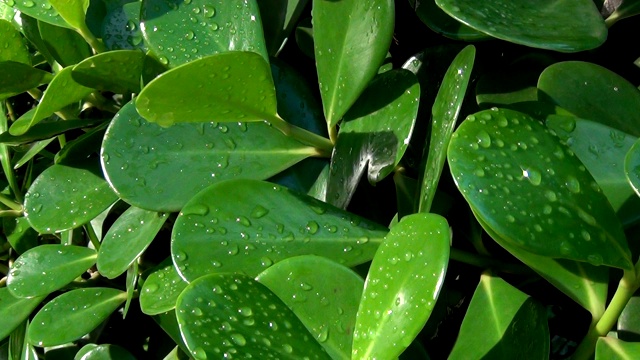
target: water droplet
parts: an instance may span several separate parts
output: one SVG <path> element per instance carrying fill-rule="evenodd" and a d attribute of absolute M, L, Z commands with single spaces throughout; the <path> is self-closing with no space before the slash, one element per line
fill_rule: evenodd
<path fill-rule="evenodd" d="M 557 201 L 557 197 L 556 193 L 550 190 L 546 190 L 544 195 L 549 201 L 553 202 Z"/>
<path fill-rule="evenodd" d="M 195 359 L 200 360 L 205 360 L 207 359 L 207 355 L 205 350 L 203 348 L 199 347 L 198 347 L 194 349 L 192 353 Z"/>
<path fill-rule="evenodd" d="M 291 345 L 287 344 L 283 344 L 282 346 L 285 352 L 291 354 L 293 351 L 293 349 Z"/>
<path fill-rule="evenodd" d="M 196 307 L 192 309 L 191 313 L 194 315 L 199 317 L 203 315 L 203 311 L 200 308 Z"/>
<path fill-rule="evenodd" d="M 218 24 L 214 22 L 214 24 L 213 22 L 210 26 L 210 29 L 213 31 L 217 31 L 219 29 L 219 25 Z"/>
<path fill-rule="evenodd" d="M 243 335 L 238 333 L 233 333 L 235 334 L 231 334 L 231 340 L 237 345 L 241 346 L 245 346 L 247 342 Z"/>
<path fill-rule="evenodd" d="M 530 168 L 526 169 L 523 169 L 523 176 L 529 180 L 529 182 L 535 186 L 540 185 L 541 181 L 541 173 L 538 171 L 534 169 Z"/>
<path fill-rule="evenodd" d="M 158 59 L 161 64 L 166 65 L 167 65 L 169 61 L 168 60 L 166 57 L 162 56 L 161 55 Z"/>
<path fill-rule="evenodd" d="M 145 292 L 148 293 L 153 293 L 157 291 L 159 287 L 158 286 L 157 284 L 151 283 L 144 287 Z"/>
<path fill-rule="evenodd" d="M 27 0 L 23 2 L 23 5 L 28 8 L 31 8 L 35 6 L 35 3 L 34 2 L 30 0 Z"/>
<path fill-rule="evenodd" d="M 209 18 L 210 18 L 214 17 L 216 13 L 216 9 L 213 6 L 205 5 L 203 7 L 204 12 L 203 13 L 204 17 Z"/>
<path fill-rule="evenodd" d="M 479 145 L 484 148 L 487 148 L 491 146 L 491 139 L 489 135 L 486 131 L 482 130 L 476 134 L 476 137 Z"/>
<path fill-rule="evenodd" d="M 247 218 L 244 216 L 238 216 L 235 221 L 247 227 L 251 226 L 251 221 Z"/>
<path fill-rule="evenodd" d="M 513 223 L 515 222 L 515 217 L 511 215 L 507 215 L 506 218 L 508 222 Z"/>
<path fill-rule="evenodd" d="M 205 204 L 194 204 L 188 208 L 186 212 L 184 210 L 183 213 L 185 215 L 192 215 L 190 214 L 204 216 L 208 214 L 209 212 L 209 207 Z"/>
<path fill-rule="evenodd" d="M 312 220 L 313 221 L 309 221 L 306 226 L 306 230 L 311 234 L 316 234 L 319 229 L 319 227 L 318 223 Z"/>
<path fill-rule="evenodd" d="M 193 31 L 189 30 L 185 35 L 185 37 L 187 40 L 191 40 L 195 37 L 195 33 Z"/>
<path fill-rule="evenodd" d="M 268 267 L 272 265 L 273 263 L 273 262 L 270 258 L 266 257 L 262 257 L 260 260 L 262 266 L 264 267 Z"/>
<path fill-rule="evenodd" d="M 327 340 L 329 336 L 329 327 L 325 325 L 320 331 L 317 336 L 317 340 L 322 343 L 327 341 Z"/>
<path fill-rule="evenodd" d="M 238 312 L 243 316 L 248 317 L 253 315 L 253 312 L 251 308 L 249 307 L 242 307 L 238 309 Z"/>
<path fill-rule="evenodd" d="M 603 261 L 603 259 L 601 255 L 597 254 L 592 254 L 587 257 L 587 261 L 591 264 L 595 266 L 599 266 L 602 265 Z"/>
<path fill-rule="evenodd" d="M 269 210 L 260 205 L 257 205 L 252 211 L 250 216 L 253 218 L 258 219 L 263 217 L 269 213 Z"/>
<path fill-rule="evenodd" d="M 565 184 L 569 191 L 576 194 L 580 192 L 580 185 L 579 180 L 572 176 L 568 176 L 566 181 Z"/>
<path fill-rule="evenodd" d="M 586 223 L 592 226 L 596 226 L 597 224 L 596 219 L 592 216 L 580 208 L 577 209 L 578 217 L 581 219 Z"/>

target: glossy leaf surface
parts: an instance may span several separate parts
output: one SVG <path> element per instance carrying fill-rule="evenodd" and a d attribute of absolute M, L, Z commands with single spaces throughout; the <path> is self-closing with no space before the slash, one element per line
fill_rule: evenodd
<path fill-rule="evenodd" d="M 11 135 L 21 135 L 27 132 L 30 127 L 64 107 L 79 101 L 92 92 L 93 89 L 83 86 L 75 82 L 72 77 L 72 67 L 67 67 L 57 73 L 43 94 L 42 98 L 35 112 L 31 118 L 20 119 L 13 123 L 9 130 Z"/>
<path fill-rule="evenodd" d="M 0 290 L 0 304 L 3 304 L 0 308 L 0 340 L 5 338 L 18 326 L 25 320 L 44 298 L 44 296 L 40 297 L 24 298 L 20 298 L 13 296 L 7 287 L 2 287 Z"/>
<path fill-rule="evenodd" d="M 149 48 L 158 54 L 160 62 L 172 68 L 201 57 L 229 51 L 249 51 L 257 53 L 268 63 L 268 57 L 267 50 L 265 45 L 259 8 L 256 0 L 249 0 L 241 2 L 194 0 L 186 2 L 182 0 L 144 0 L 142 4 L 141 17 L 141 28 Z"/>
<path fill-rule="evenodd" d="M 0 63 L 0 71 L 3 75 L 0 79 L 0 99 L 4 99 L 21 93 L 27 91 L 40 85 L 48 83 L 53 77 L 50 73 L 37 69 L 25 64 L 13 61 L 4 61 Z"/>
<path fill-rule="evenodd" d="M 625 155 L 624 166 L 625 175 L 636 194 L 640 197 L 640 141 L 636 141 L 629 150 L 627 154 Z"/>
<path fill-rule="evenodd" d="M 457 40 L 474 41 L 490 39 L 492 38 L 484 33 L 474 29 L 457 20 L 449 15 L 436 5 L 435 0 L 422 1 L 416 0 L 409 0 L 410 4 L 422 22 L 426 24 L 431 30 L 446 37 Z"/>
<path fill-rule="evenodd" d="M 506 359 L 525 358 L 548 359 L 549 355 L 549 332 L 545 308 L 526 295 L 499 278 L 489 276 L 483 275 L 470 303 L 467 312 L 461 326 L 459 336 L 449 358 L 479 359 L 483 358 L 492 359 Z"/>
<path fill-rule="evenodd" d="M 109 288 L 92 287 L 84 289 L 75 289 L 60 295 L 46 304 L 34 317 L 28 331 L 29 342 L 38 346 L 53 346 L 63 344 L 78 339 L 91 331 L 110 316 L 126 299 L 126 294 L 120 290 Z"/>
<path fill-rule="evenodd" d="M 152 315 L 160 314 L 174 309 L 178 297 L 182 291 L 188 284 L 180 276 L 170 260 L 167 263 L 151 273 L 144 283 L 140 296 L 140 305 L 141 309 L 145 314 Z"/>
<path fill-rule="evenodd" d="M 640 297 L 636 296 L 632 296 L 628 301 L 618 319 L 617 330 L 618 339 L 631 342 L 633 341 L 637 342 L 640 341 L 640 317 L 637 316 L 640 312 Z"/>
<path fill-rule="evenodd" d="M 458 54 L 449 67 L 446 72 L 432 108 L 431 135 L 426 160 L 420 191 L 419 212 L 429 212 L 445 162 L 447 148 L 460 111 L 470 78 L 475 58 L 475 47 L 467 46 Z"/>
<path fill-rule="evenodd" d="M 201 277 L 190 284 L 179 297 L 176 307 L 176 312 L 181 332 L 191 356 L 197 359 L 237 357 L 264 359 L 268 358 L 315 359 L 330 359 L 296 316 L 281 300 L 263 285 L 249 277 L 237 274 L 214 274 Z"/>
<path fill-rule="evenodd" d="M 527 115 L 509 110 L 498 109 L 483 111 L 470 116 L 457 129 L 449 145 L 448 158 L 451 171 L 458 188 L 474 210 L 476 216 L 502 238 L 516 246 L 538 255 L 589 262 L 594 265 L 605 265 L 627 269 L 631 268 L 630 253 L 621 225 L 607 199 L 586 169 L 570 150 L 563 145 L 541 124 Z"/>
<path fill-rule="evenodd" d="M 305 146 L 263 122 L 247 123 L 194 123 L 179 124 L 166 128 L 146 121 L 137 114 L 134 104 L 130 103 L 122 108 L 110 125 L 105 136 L 101 152 L 103 168 L 109 182 L 121 198 L 131 204 L 145 209 L 157 211 L 179 211 L 192 196 L 212 183 L 236 177 L 264 179 L 276 174 L 303 159 L 315 153 L 314 149 Z"/>
<path fill-rule="evenodd" d="M 91 220 L 99 214 L 118 199 L 102 176 L 100 168 L 91 161 L 80 166 L 76 167 L 64 165 L 54 165 L 48 168 L 36 178 L 25 196 L 25 215 L 34 229 L 41 233 L 54 233 L 78 227 Z"/>
<path fill-rule="evenodd" d="M 351 349 L 354 325 L 364 283 L 363 279 L 350 269 L 325 258 L 311 255 L 307 255 L 286 259 L 276 264 L 259 274 L 256 280 L 266 286 L 282 300 L 302 322 L 309 331 L 324 348 L 333 359 L 349 359 L 351 355 Z"/>
<path fill-rule="evenodd" d="M 13 61 L 23 63 L 29 65 L 31 64 L 28 48 L 19 31 L 8 21 L 0 19 L 0 46 L 3 50 L 0 53 L 0 61 Z"/>
<path fill-rule="evenodd" d="M 80 360 L 134 360 L 136 359 L 132 354 L 122 347 L 116 345 L 108 344 L 94 345 L 96 344 L 87 344 L 79 351 L 75 358 L 75 359 Z"/>
<path fill-rule="evenodd" d="M 387 232 L 385 228 L 310 197 L 267 182 L 252 180 L 230 180 L 215 184 L 197 194 L 185 205 L 173 228 L 171 249 L 173 259 L 182 277 L 189 281 L 211 272 L 241 272 L 253 277 L 273 264 L 292 256 L 310 254 L 325 256 L 346 266 L 353 266 L 370 260 L 382 238 Z"/>
<path fill-rule="evenodd" d="M 611 337 L 606 337 L 600 337 L 597 341 L 595 359 L 598 360 L 606 360 L 610 359 L 623 360 L 630 360 L 638 358 L 640 355 L 640 342 L 627 342 Z"/>
<path fill-rule="evenodd" d="M 358 98 L 376 74 L 386 55 L 392 40 L 394 24 L 394 5 L 392 0 L 374 0 L 370 1 L 348 0 L 335 1 L 327 0 L 314 0 L 312 9 L 315 56 L 320 89 L 325 116 L 329 127 L 335 126 Z"/>
<path fill-rule="evenodd" d="M 276 95 L 268 63 L 258 54 L 251 52 L 228 52 L 202 58 L 165 72 L 149 83 L 142 91 L 136 101 L 137 111 L 147 120 L 167 127 L 177 122 L 244 121 L 242 122 L 269 120 L 276 116 Z"/>
<path fill-rule="evenodd" d="M 448 223 L 443 217 L 433 214 L 414 214 L 405 217 L 393 227 L 380 246 L 371 264 L 357 315 L 353 343 L 352 359 L 361 359 L 377 357 L 387 359 L 396 358 L 407 348 L 418 334 L 430 316 L 443 284 L 449 258 L 449 250 L 451 235 Z"/>
<path fill-rule="evenodd" d="M 138 258 L 151 243 L 163 225 L 167 218 L 167 214 L 159 213 L 145 210 L 132 206 L 119 217 L 111 227 L 103 239 L 98 253 L 97 266 L 100 273 L 108 278 L 112 279 L 125 272 L 130 265 Z"/>
<path fill-rule="evenodd" d="M 80 62 L 91 55 L 91 49 L 81 35 L 74 30 L 49 24 L 45 22 L 38 22 L 39 33 L 44 45 L 49 53 L 58 63 L 64 67 L 74 65 Z"/>
<path fill-rule="evenodd" d="M 13 6 L 21 12 L 38 20 L 46 22 L 53 25 L 70 28 L 70 25 L 61 17 L 48 0 L 18 0 L 13 2 Z"/>
<path fill-rule="evenodd" d="M 346 115 L 341 125 L 331 161 L 331 170 L 327 192 L 327 201 L 338 207 L 345 208 L 349 202 L 362 175 L 366 168 L 368 181 L 374 185 L 392 172 L 394 167 L 399 163 L 408 145 L 416 119 L 420 96 L 420 89 L 416 76 L 407 70 L 401 69 L 386 72 L 377 76 Z"/>
<path fill-rule="evenodd" d="M 593 2 L 589 0 L 545 0 L 533 2 L 515 2 L 507 0 L 495 0 L 479 2 L 472 0 L 436 0 L 437 5 L 450 15 L 459 21 L 477 30 L 497 38 L 527 46 L 564 52 L 575 52 L 592 49 L 599 46 L 607 39 L 607 29 L 602 18 Z"/>
<path fill-rule="evenodd" d="M 112 51 L 99 54 L 86 59 L 75 66 L 72 71 L 72 78 L 79 84 L 88 87 L 104 91 L 111 91 L 117 93 L 123 93 L 132 92 L 136 93 L 140 91 L 141 75 L 143 67 L 144 55 L 141 51 L 129 50 L 122 50 L 120 51 Z"/>
<path fill-rule="evenodd" d="M 96 262 L 96 254 L 95 250 L 79 246 L 70 246 L 51 244 L 44 244 L 31 249 L 22 254 L 15 262 L 12 267 L 7 280 L 7 286 L 14 296 L 24 297 L 44 296 L 63 287 L 87 271 Z"/>
<path fill-rule="evenodd" d="M 108 10 L 102 22 L 101 31 L 101 36 L 107 49 L 112 50 L 127 50 L 140 49 L 146 52 L 146 48 L 140 28 L 140 20 L 141 0 L 123 4 L 115 6 Z"/>
<path fill-rule="evenodd" d="M 90 0 L 49 0 L 49 1 L 53 7 L 66 22 L 74 28 L 83 30 L 87 29 L 87 25 L 85 23 L 85 17 L 89 4 Z"/>
<path fill-rule="evenodd" d="M 640 136 L 640 117 L 636 114 L 640 113 L 640 91 L 632 84 L 620 76 L 601 66 L 585 62 L 569 61 L 554 64 L 545 69 L 538 80 L 539 96 L 540 100 L 547 100 L 569 111 L 576 116 L 580 118 L 596 121 L 635 136 Z"/>

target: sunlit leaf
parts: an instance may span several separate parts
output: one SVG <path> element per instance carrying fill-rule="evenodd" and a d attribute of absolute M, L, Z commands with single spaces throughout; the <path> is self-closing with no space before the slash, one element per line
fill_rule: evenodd
<path fill-rule="evenodd" d="M 630 360 L 638 358 L 640 355 L 640 342 L 627 342 L 611 337 L 600 337 L 597 341 L 595 359 L 598 360 Z"/>
<path fill-rule="evenodd" d="M 180 277 L 173 264 L 170 260 L 151 273 L 145 281 L 140 294 L 140 306 L 142 311 L 148 315 L 157 315 L 174 309 L 178 297 L 182 291 L 188 284 Z"/>
<path fill-rule="evenodd" d="M 141 77 L 144 55 L 141 51 L 121 50 L 98 54 L 86 59 L 73 67 L 72 74 L 73 80 L 84 86 L 104 91 L 111 91 L 117 93 L 140 92 Z"/>

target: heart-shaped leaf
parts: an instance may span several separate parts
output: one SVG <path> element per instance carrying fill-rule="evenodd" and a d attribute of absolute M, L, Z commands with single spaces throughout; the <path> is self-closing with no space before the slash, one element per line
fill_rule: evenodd
<path fill-rule="evenodd" d="M 14 263 L 7 279 L 7 286 L 14 296 L 25 297 L 43 296 L 63 287 L 87 271 L 96 261 L 96 251 L 85 247 L 45 244 L 31 249 L 22 254 Z"/>
<path fill-rule="evenodd" d="M 108 50 L 128 50 L 139 49 L 146 51 L 146 45 L 143 41 L 143 37 L 140 25 L 140 19 L 141 1 L 134 1 L 116 6 L 108 10 L 102 22 L 101 31 L 101 37 Z"/>
<path fill-rule="evenodd" d="M 575 52 L 592 49 L 599 46 L 607 39 L 607 29 L 601 15 L 593 2 L 589 0 L 542 0 L 534 2 L 517 2 L 506 0 L 494 0 L 478 2 L 473 0 L 436 0 L 437 5 L 450 15 L 459 21 L 477 30 L 497 38 L 527 46 L 564 52 Z"/>
<path fill-rule="evenodd" d="M 275 0 L 259 1 L 260 10 L 264 31 L 264 37 L 269 55 L 276 56 L 279 51 L 283 46 L 298 22 L 299 17 L 306 7 L 308 0 Z"/>
<path fill-rule="evenodd" d="M 411 343 L 418 334 L 431 314 L 444 280 L 448 263 L 451 234 L 447 221 L 437 214 L 421 214 L 405 216 L 397 225 L 393 226 L 378 250 L 371 264 L 357 315 L 353 343 L 352 359 L 379 358 L 391 359 L 399 356 Z"/>
<path fill-rule="evenodd" d="M 640 196 L 640 139 L 634 143 L 625 156 L 624 167 L 625 175 L 631 186 L 637 195 Z"/>
<path fill-rule="evenodd" d="M 267 182 L 252 180 L 229 180 L 212 185 L 195 196 L 185 205 L 173 228 L 171 249 L 173 259 L 182 277 L 189 281 L 212 272 L 241 272 L 254 277 L 272 264 L 292 256 L 310 254 L 325 256 L 346 266 L 353 266 L 370 260 L 382 238 L 387 232 L 385 228 L 310 197 Z"/>
<path fill-rule="evenodd" d="M 97 266 L 100 273 L 108 278 L 112 279 L 123 273 L 144 251 L 151 243 L 163 225 L 167 218 L 167 214 L 144 210 L 132 206 L 119 217 L 110 228 L 102 242 L 98 253 Z"/>
<path fill-rule="evenodd" d="M 81 30 L 88 30 L 85 21 L 85 17 L 90 1 L 88 0 L 48 0 L 61 17 L 73 28 Z"/>
<path fill-rule="evenodd" d="M 17 327 L 25 320 L 28 318 L 31 313 L 44 298 L 44 296 L 40 296 L 28 298 L 19 298 L 14 296 L 7 287 L 2 287 L 0 290 L 0 304 L 3 304 L 0 308 L 0 340 L 5 338 Z"/>
<path fill-rule="evenodd" d="M 191 356 L 199 360 L 231 357 L 264 359 L 268 358 L 315 359 L 331 359 L 289 308 L 262 284 L 248 277 L 238 274 L 213 274 L 201 277 L 190 284 L 179 297 L 176 308 L 177 317 L 181 332 Z"/>
<path fill-rule="evenodd" d="M 315 150 L 300 143 L 263 122 L 223 124 L 209 123 L 186 123 L 164 128 L 143 119 L 138 114 L 132 102 L 122 108 L 112 121 L 106 133 L 101 152 L 103 169 L 110 184 L 122 199 L 135 206 L 154 211 L 179 211 L 192 196 L 212 183 L 240 176 L 246 178 L 265 179 L 314 154 Z"/>
<path fill-rule="evenodd" d="M 258 121 L 269 120 L 276 117 L 276 95 L 268 63 L 258 54 L 251 52 L 227 52 L 198 59 L 163 73 L 148 84 L 141 92 L 136 101 L 137 110 L 147 121 L 156 122 L 163 126 L 169 126 L 177 122 L 242 121 Z"/>
<path fill-rule="evenodd" d="M 72 290 L 57 297 L 46 304 L 34 317 L 28 331 L 29 342 L 38 346 L 53 346 L 63 344 L 78 339 L 91 331 L 110 316 L 126 299 L 126 293 L 116 289 L 94 287 L 90 288 Z"/>
<path fill-rule="evenodd" d="M 0 61 L 13 61 L 23 63 L 29 65 L 31 64 L 28 48 L 19 31 L 15 28 L 11 22 L 0 19 L 0 46 L 3 50 L 0 53 Z"/>
<path fill-rule="evenodd" d="M 127 50 L 122 50 L 118 51 L 111 51 L 99 54 L 86 59 L 73 67 L 72 74 L 74 81 L 84 86 L 105 91 L 111 91 L 117 93 L 124 93 L 131 92 L 136 93 L 140 91 L 141 75 L 143 69 L 144 55 L 141 51 Z"/>
<path fill-rule="evenodd" d="M 373 0 L 369 1 L 349 0 L 334 1 L 330 0 L 314 0 L 312 9 L 315 56 L 321 95 L 326 119 L 329 128 L 334 127 L 359 97 L 377 73 L 387 54 L 393 36 L 394 20 L 394 3 L 390 0 Z"/>
<path fill-rule="evenodd" d="M 178 297 L 183 290 L 188 284 L 180 276 L 173 265 L 170 258 L 167 262 L 148 276 L 144 283 L 140 296 L 140 306 L 142 311 L 148 315 L 157 315 L 174 309 Z"/>
<path fill-rule="evenodd" d="M 41 38 L 48 52 L 58 63 L 64 67 L 74 65 L 80 62 L 91 55 L 90 48 L 82 36 L 75 31 L 71 29 L 53 25 L 45 22 L 38 22 L 38 26 Z"/>
<path fill-rule="evenodd" d="M 598 65 L 585 62 L 573 61 L 567 61 L 554 64 L 545 69 L 538 79 L 539 99 L 549 101 L 569 111 L 576 116 L 580 118 L 596 121 L 635 136 L 640 136 L 640 119 L 637 115 L 640 111 L 640 92 L 635 86 L 625 79 L 605 68 Z"/>
<path fill-rule="evenodd" d="M 454 133 L 448 149 L 448 160 L 456 185 L 473 209 L 476 216 L 502 238 L 516 246 L 538 255 L 588 262 L 594 265 L 604 265 L 628 269 L 632 268 L 629 249 L 621 225 L 608 201 L 592 177 L 571 150 L 567 148 L 541 124 L 529 116 L 512 110 L 496 109 L 483 111 L 468 117 Z"/>
<path fill-rule="evenodd" d="M 475 58 L 475 47 L 467 46 L 458 54 L 449 67 L 446 72 L 432 108 L 431 135 L 427 152 L 426 161 L 422 167 L 424 169 L 418 209 L 422 212 L 429 212 L 431 207 L 446 158 L 446 150 L 455 126 L 469 81 Z"/>
<path fill-rule="evenodd" d="M 19 62 L 11 61 L 2 61 L 0 64 L 0 71 L 3 75 L 0 79 L 0 100 L 2 100 L 29 90 L 43 84 L 49 83 L 54 78 L 51 74 L 45 71 L 40 70 Z"/>
<path fill-rule="evenodd" d="M 282 300 L 302 322 L 309 331 L 324 348 L 333 359 L 349 359 L 351 355 L 351 347 L 356 315 L 364 283 L 363 279 L 353 271 L 341 265 L 322 257 L 310 255 L 304 255 L 291 258 L 281 261 L 259 274 L 256 279 L 266 286 Z"/>
<path fill-rule="evenodd" d="M 595 358 L 597 360 L 618 359 L 623 360 L 631 360 L 640 357 L 640 342 L 627 342 L 608 336 L 597 338 Z"/>
<path fill-rule="evenodd" d="M 420 88 L 416 77 L 409 70 L 399 69 L 386 72 L 377 76 L 346 115 L 340 128 L 338 138 L 331 158 L 331 173 L 327 190 L 327 201 L 338 207 L 345 208 L 349 202 L 366 167 L 369 182 L 374 184 L 386 177 L 400 161 L 408 145 L 416 119 L 420 96 Z"/>
<path fill-rule="evenodd" d="M 449 357 L 453 359 L 510 359 L 523 358 L 548 359 L 550 345 L 546 309 L 534 300 L 499 278 L 484 274 L 474 294 L 460 329 L 458 338 Z"/>
<path fill-rule="evenodd" d="M 491 39 L 490 36 L 482 32 L 476 30 L 453 18 L 436 5 L 435 0 L 419 1 L 421 0 L 409 0 L 410 5 L 415 11 L 419 19 L 435 32 L 442 35 L 455 40 L 475 41 Z"/>
<path fill-rule="evenodd" d="M 22 13 L 41 21 L 61 27 L 66 27 L 70 28 L 70 26 L 59 14 L 53 7 L 50 1 L 46 0 L 18 0 L 12 2 L 14 7 Z"/>
<path fill-rule="evenodd" d="M 99 166 L 93 161 L 89 161 L 79 166 L 55 165 L 48 168 L 37 177 L 25 196 L 25 210 L 27 219 L 33 228 L 40 233 L 54 233 L 79 227 L 94 218 L 118 199 L 102 176 Z"/>

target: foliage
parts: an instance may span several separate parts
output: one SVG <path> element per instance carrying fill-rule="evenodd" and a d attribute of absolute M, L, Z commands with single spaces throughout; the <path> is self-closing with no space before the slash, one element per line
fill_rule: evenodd
<path fill-rule="evenodd" d="M 312 0 L 138 0 L 1 0 L 0 5 L 0 195 L 0 359 L 243 358 L 336 359 L 523 358 L 640 358 L 639 305 L 634 294 L 640 286 L 637 227 L 640 217 L 640 101 L 637 48 L 622 39 L 637 30 L 638 1 L 545 0 L 536 2 L 448 0 Z"/>

